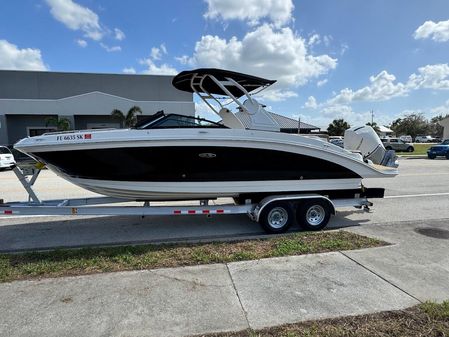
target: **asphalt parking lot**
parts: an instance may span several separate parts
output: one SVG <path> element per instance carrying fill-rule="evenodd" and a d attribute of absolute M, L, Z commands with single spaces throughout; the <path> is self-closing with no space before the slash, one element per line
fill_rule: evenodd
<path fill-rule="evenodd" d="M 0 217 L 0 251 L 4 252 L 62 247 L 77 247 L 91 245 L 112 245 L 130 243 L 213 240 L 218 239 L 231 239 L 265 235 L 259 225 L 240 215 L 222 215 L 214 217 L 192 216 L 167 217 L 161 216 L 148 216 L 143 219 L 135 216 L 65 217 Z M 400 158 L 400 175 L 391 179 L 368 179 L 363 182 L 368 187 L 386 187 L 386 198 L 374 200 L 374 208 L 368 213 L 350 208 L 341 210 L 331 220 L 329 228 L 366 226 L 376 224 L 397 223 L 406 221 L 426 223 L 431 220 L 449 219 L 449 160 L 443 159 L 430 160 L 426 159 L 412 159 Z M 42 172 L 34 187 L 42 199 L 52 199 L 95 196 L 95 194 L 83 190 L 59 178 L 51 172 L 47 170 Z M 26 200 L 26 194 L 12 171 L 2 171 L 0 175 L 0 197 L 6 201 Z M 216 202 L 226 202 L 225 199 Z"/>

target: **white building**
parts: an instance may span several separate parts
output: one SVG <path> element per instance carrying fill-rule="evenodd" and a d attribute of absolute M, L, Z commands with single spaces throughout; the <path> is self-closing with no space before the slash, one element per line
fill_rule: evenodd
<path fill-rule="evenodd" d="M 444 128 L 443 135 L 443 139 L 449 139 L 449 117 L 446 117 L 446 118 L 438 122 Z"/>
<path fill-rule="evenodd" d="M 394 134 L 394 131 L 384 126 L 381 125 L 377 128 L 379 128 L 379 132 L 378 133 L 380 138 L 383 138 L 391 136 Z"/>

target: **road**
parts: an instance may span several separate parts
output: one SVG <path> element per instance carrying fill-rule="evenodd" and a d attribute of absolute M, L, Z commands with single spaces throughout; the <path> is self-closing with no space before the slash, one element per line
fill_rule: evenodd
<path fill-rule="evenodd" d="M 246 216 L 228 215 L 221 215 L 216 217 L 207 218 L 202 216 L 176 217 L 155 216 L 142 218 L 138 217 L 111 216 L 95 217 L 0 217 L 0 251 L 4 252 L 62 247 L 75 247 L 95 245 L 115 245 L 129 243 L 167 242 L 180 241 L 207 241 L 217 239 L 223 240 L 244 237 L 261 237 L 265 235 L 257 223 L 250 221 Z M 413 223 L 445 219 L 449 220 L 449 160 L 441 159 L 432 160 L 400 158 L 400 175 L 392 179 L 368 179 L 363 182 L 368 187 L 386 187 L 386 198 L 375 200 L 375 205 L 369 213 L 352 209 L 343 209 L 330 221 L 329 228 L 367 226 L 376 224 Z M 36 189 L 40 196 L 45 199 L 94 196 L 94 194 L 83 190 L 62 180 L 49 171 L 43 171 L 36 184 Z M 0 197 L 6 201 L 26 200 L 26 195 L 12 171 L 0 172 Z"/>

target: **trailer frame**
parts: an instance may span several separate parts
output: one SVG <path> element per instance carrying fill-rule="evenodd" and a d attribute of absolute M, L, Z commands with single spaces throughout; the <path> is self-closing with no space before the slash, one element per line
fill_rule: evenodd
<path fill-rule="evenodd" d="M 44 165 L 38 164 L 34 169 L 22 170 L 17 166 L 13 167 L 13 171 L 28 194 L 28 201 L 5 202 L 0 198 L 0 216 L 22 216 L 41 215 L 56 216 L 79 215 L 116 215 L 141 216 L 170 215 L 174 216 L 181 215 L 203 215 L 207 216 L 227 214 L 246 214 L 252 220 L 260 223 L 268 233 L 284 233 L 296 219 L 290 215 L 293 211 L 298 213 L 300 203 L 315 201 L 318 206 L 314 206 L 316 211 L 320 207 L 325 208 L 327 218 L 336 214 L 336 209 L 342 207 L 353 207 L 369 211 L 369 207 L 373 205 L 366 197 L 356 193 L 353 198 L 331 199 L 324 195 L 313 193 L 289 194 L 274 194 L 266 197 L 258 202 L 254 202 L 250 199 L 246 199 L 244 203 L 239 205 L 234 204 L 210 205 L 210 200 L 199 200 L 199 205 L 183 205 L 169 206 L 151 205 L 151 201 L 141 201 L 143 205 L 128 205 L 132 200 L 109 197 L 105 196 L 99 197 L 75 198 L 44 200 L 39 197 L 33 187 Z M 326 223 L 315 226 L 305 226 L 311 230 L 320 230 L 327 225 L 328 218 Z M 267 222 L 267 216 L 277 219 L 274 225 Z M 277 206 L 274 215 L 272 210 L 268 212 L 273 205 Z M 286 214 L 290 218 L 285 220 Z"/>

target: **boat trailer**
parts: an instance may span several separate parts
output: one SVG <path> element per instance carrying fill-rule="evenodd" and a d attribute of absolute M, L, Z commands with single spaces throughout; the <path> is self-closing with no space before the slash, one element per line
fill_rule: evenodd
<path fill-rule="evenodd" d="M 267 233 L 281 233 L 286 231 L 295 221 L 306 230 L 320 230 L 326 226 L 331 216 L 336 214 L 336 209 L 343 207 L 353 207 L 367 211 L 372 204 L 363 194 L 354 194 L 354 198 L 343 198 L 331 199 L 325 195 L 312 193 L 277 195 L 270 195 L 257 202 L 247 199 L 241 204 L 210 205 L 210 200 L 200 200 L 199 205 L 187 206 L 170 206 L 150 205 L 150 201 L 142 201 L 140 205 L 135 205 L 135 201 L 110 197 L 95 197 L 48 200 L 42 200 L 32 188 L 44 166 L 40 162 L 32 169 L 28 168 L 23 170 L 17 166 L 12 169 L 15 174 L 28 194 L 28 202 L 5 202 L 0 198 L 0 216 L 24 216 L 41 215 L 56 216 L 79 215 L 112 215 L 145 216 L 168 215 L 176 216 L 185 215 L 203 215 L 207 216 L 227 214 L 246 214 L 254 221 L 259 222 Z"/>

